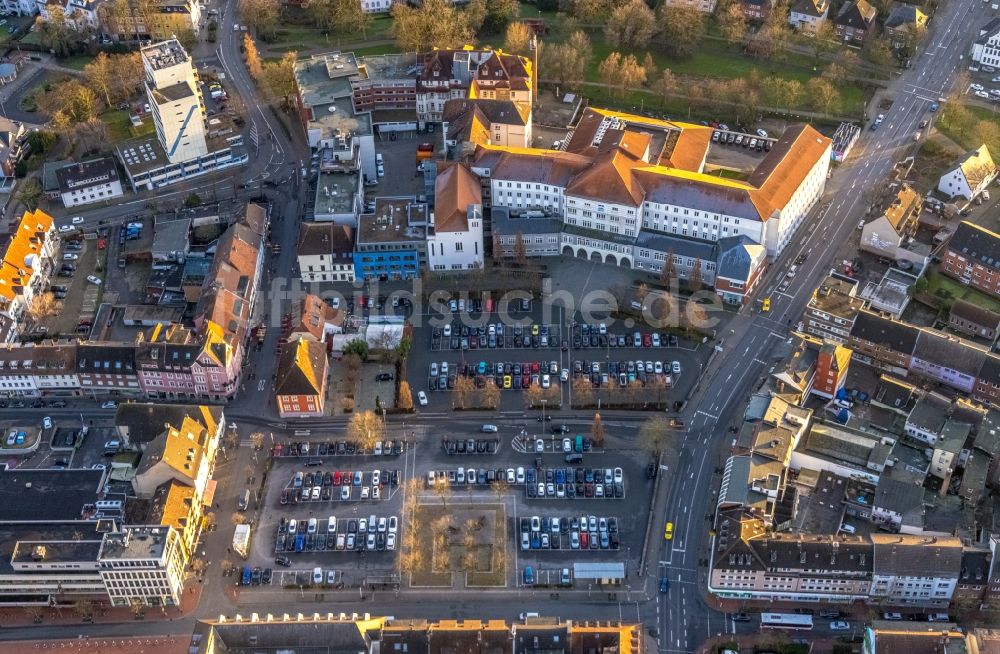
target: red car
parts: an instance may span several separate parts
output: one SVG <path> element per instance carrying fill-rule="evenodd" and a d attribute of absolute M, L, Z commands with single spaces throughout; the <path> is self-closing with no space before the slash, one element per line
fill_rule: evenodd
<path fill-rule="evenodd" d="M 341 482 L 342 476 L 340 471 L 335 471 L 333 474 L 333 479 L 332 483 L 336 486 L 340 486 Z"/>
<path fill-rule="evenodd" d="M 647 333 L 643 335 L 643 345 L 646 347 L 651 347 L 652 345 L 652 341 L 651 334 Z"/>
<path fill-rule="evenodd" d="M 588 549 L 588 541 L 589 539 L 588 532 L 584 531 L 581 531 L 580 536 L 580 543 L 581 549 Z"/>
<path fill-rule="evenodd" d="M 531 372 L 534 373 L 539 373 L 540 369 L 540 365 L 537 361 L 531 363 Z"/>

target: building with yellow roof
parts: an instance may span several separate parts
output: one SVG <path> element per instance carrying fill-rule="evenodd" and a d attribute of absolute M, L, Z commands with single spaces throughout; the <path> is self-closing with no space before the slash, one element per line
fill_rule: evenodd
<path fill-rule="evenodd" d="M 328 376 L 327 344 L 323 342 L 300 338 L 283 350 L 278 366 L 277 378 L 275 384 L 275 395 L 279 413 L 282 418 L 324 416 Z"/>
<path fill-rule="evenodd" d="M 0 312 L 13 322 L 14 328 L 6 339 L 11 342 L 21 330 L 20 322 L 28 311 L 35 296 L 45 291 L 50 275 L 55 265 L 55 258 L 58 253 L 59 241 L 53 218 L 41 210 L 25 211 L 4 249 L 0 266 Z"/>

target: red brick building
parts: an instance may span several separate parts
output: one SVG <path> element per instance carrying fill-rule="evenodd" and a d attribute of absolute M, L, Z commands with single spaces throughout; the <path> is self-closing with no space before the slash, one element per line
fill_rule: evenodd
<path fill-rule="evenodd" d="M 944 254 L 941 266 L 941 271 L 971 287 L 1000 298 L 1000 234 L 968 222 L 962 222 L 949 242 Z"/>
<path fill-rule="evenodd" d="M 816 371 L 813 382 L 812 393 L 831 400 L 844 385 L 851 359 L 851 350 L 841 345 L 827 343 L 820 346 L 816 364 Z"/>

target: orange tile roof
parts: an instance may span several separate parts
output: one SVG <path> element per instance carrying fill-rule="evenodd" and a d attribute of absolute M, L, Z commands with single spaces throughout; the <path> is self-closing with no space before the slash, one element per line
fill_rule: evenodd
<path fill-rule="evenodd" d="M 803 124 L 789 127 L 775 144 L 770 152 L 748 178 L 748 182 L 759 190 L 751 193 L 752 200 L 765 221 L 775 210 L 783 209 L 816 163 L 831 146 L 832 141 L 808 125 Z"/>
<path fill-rule="evenodd" d="M 707 127 L 688 125 L 680 133 L 671 151 L 667 156 L 666 161 L 661 160 L 661 164 L 684 170 L 695 172 L 702 171 L 706 155 L 710 146 L 713 130 Z"/>
<path fill-rule="evenodd" d="M 192 486 L 171 479 L 160 518 L 160 524 L 173 527 L 182 532 L 189 523 L 195 490 Z"/>
<path fill-rule="evenodd" d="M 32 259 L 39 256 L 45 244 L 46 236 L 53 226 L 53 218 L 41 210 L 35 210 L 24 213 L 4 252 L 0 267 L 0 296 L 8 302 L 12 301 L 22 293 L 22 289 L 30 281 Z"/>
<path fill-rule="evenodd" d="M 435 232 L 468 232 L 468 206 L 482 204 L 481 186 L 477 178 L 463 164 L 454 164 L 438 172 L 435 183 Z"/>
<path fill-rule="evenodd" d="M 342 312 L 330 306 L 318 296 L 307 293 L 300 304 L 295 328 L 294 326 L 292 334 L 309 334 L 316 340 L 322 340 L 326 323 L 342 325 L 344 321 L 344 316 Z"/>
<path fill-rule="evenodd" d="M 578 195 L 621 205 L 640 206 L 644 197 L 644 191 L 632 174 L 634 168 L 642 166 L 644 162 L 639 162 L 619 150 L 615 150 L 597 158 L 592 166 L 577 176 L 566 188 L 566 194 Z"/>

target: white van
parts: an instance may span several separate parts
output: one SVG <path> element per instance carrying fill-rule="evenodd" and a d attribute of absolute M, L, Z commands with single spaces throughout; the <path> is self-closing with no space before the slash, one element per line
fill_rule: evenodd
<path fill-rule="evenodd" d="M 852 535 L 856 533 L 856 528 L 852 525 L 847 523 L 843 523 L 840 528 L 841 531 L 848 534 L 852 534 Z"/>

